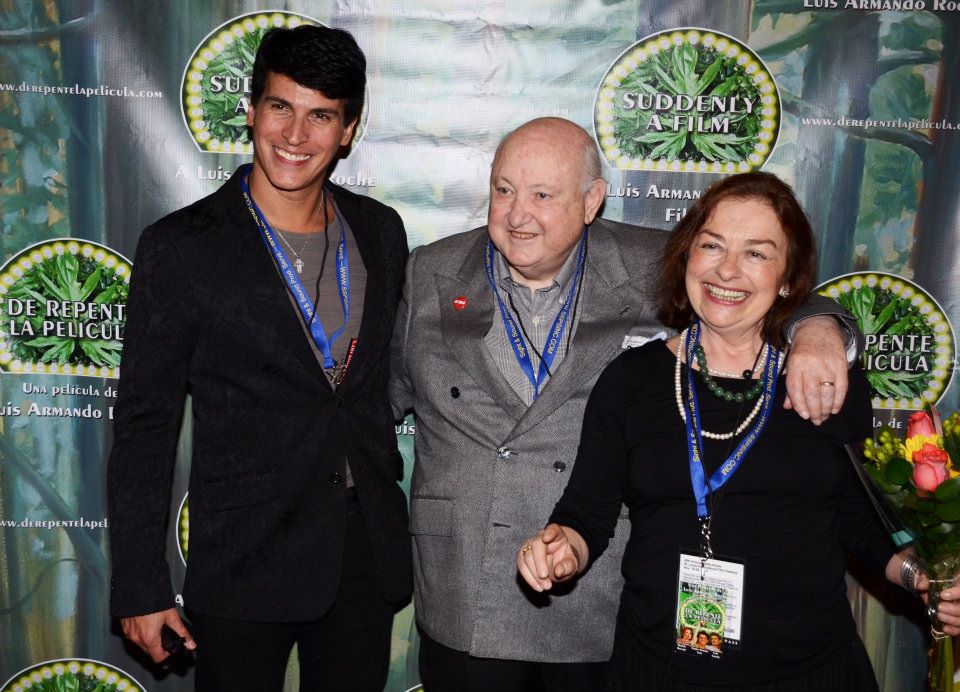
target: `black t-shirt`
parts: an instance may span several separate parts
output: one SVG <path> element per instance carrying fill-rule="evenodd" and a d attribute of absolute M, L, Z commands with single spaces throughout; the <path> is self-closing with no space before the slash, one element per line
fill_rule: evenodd
<path fill-rule="evenodd" d="M 588 401 L 577 460 L 569 484 L 549 521 L 573 527 L 584 536 L 593 559 L 605 548 L 623 502 L 630 511 L 631 533 L 621 566 L 625 579 L 617 637 L 626 637 L 644 662 L 680 681 L 704 685 L 755 684 L 786 678 L 817 667 L 847 647 L 856 633 L 845 591 L 846 551 L 880 575 L 895 549 L 873 513 L 841 445 L 870 436 L 872 419 L 866 379 L 857 367 L 850 371 L 850 388 L 842 411 L 818 427 L 783 408 L 785 377 L 778 379 L 774 411 L 762 434 L 737 471 L 721 489 L 713 510 L 712 543 L 716 556 L 736 558 L 745 562 L 744 609 L 740 649 L 725 651 L 720 660 L 674 653 L 679 551 L 698 554 L 699 524 L 692 490 L 684 425 L 675 402 L 674 355 L 660 341 L 623 353 L 604 370 Z M 720 434 L 734 430 L 755 404 L 726 402 L 708 391 L 698 371 L 695 381 L 704 429 Z M 729 441 L 704 440 L 704 466 L 708 476 L 726 460 L 741 436 Z M 752 382 L 717 378 L 730 391 L 746 391 Z"/>

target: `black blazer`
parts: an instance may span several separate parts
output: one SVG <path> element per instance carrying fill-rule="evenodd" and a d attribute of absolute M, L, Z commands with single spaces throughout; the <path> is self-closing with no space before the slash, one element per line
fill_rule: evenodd
<path fill-rule="evenodd" d="M 334 394 L 312 351 L 283 282 L 242 197 L 237 172 L 217 192 L 158 221 L 143 232 L 138 245 L 130 291 L 114 429 L 115 439 L 108 467 L 108 510 L 112 559 L 111 614 L 121 618 L 173 607 L 170 573 L 165 554 L 172 474 L 185 393 L 192 394 L 193 437 L 190 479 L 190 551 L 183 593 L 187 608 L 230 619 L 283 622 L 321 618 L 336 598 L 342 561 L 346 507 L 345 460 L 349 460 L 373 552 L 381 593 L 388 602 L 402 602 L 412 591 L 406 500 L 397 482 L 403 471 L 387 396 L 388 347 L 408 251 L 402 221 L 394 209 L 330 184 L 328 189 L 353 232 L 368 276 L 358 346 L 343 383 Z"/>

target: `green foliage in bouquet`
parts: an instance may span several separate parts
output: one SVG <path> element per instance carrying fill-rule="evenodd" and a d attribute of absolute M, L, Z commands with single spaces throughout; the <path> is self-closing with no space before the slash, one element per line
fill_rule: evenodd
<path fill-rule="evenodd" d="M 911 415 L 905 438 L 901 440 L 888 425 L 880 429 L 875 440 L 869 438 L 865 443 L 866 470 L 913 536 L 918 554 L 929 563 L 945 556 L 960 555 L 960 471 L 957 467 L 960 459 L 960 415 L 954 413 L 942 423 L 942 434 L 938 434 L 930 414 L 922 411 Z"/>

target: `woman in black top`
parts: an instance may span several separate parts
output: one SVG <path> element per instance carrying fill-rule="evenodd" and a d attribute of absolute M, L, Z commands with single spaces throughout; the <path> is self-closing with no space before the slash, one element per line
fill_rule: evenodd
<path fill-rule="evenodd" d="M 817 427 L 784 408 L 782 323 L 813 286 L 816 263 L 813 233 L 790 188 L 769 173 L 748 173 L 727 178 L 708 190 L 674 231 L 666 247 L 661 282 L 661 319 L 682 334 L 623 353 L 601 374 L 587 406 L 578 456 L 570 481 L 545 530 L 525 543 L 516 560 L 523 579 L 538 592 L 577 575 L 605 549 L 624 503 L 630 513 L 631 533 L 621 566 L 625 579 L 611 668 L 615 689 L 697 692 L 712 690 L 875 690 L 877 685 L 848 607 L 844 577 L 847 551 L 870 569 L 899 584 L 902 560 L 872 513 L 842 448 L 871 434 L 871 412 L 867 384 L 858 368 L 850 373 L 850 390 L 840 413 Z M 723 647 L 677 646 L 684 627 L 719 637 Z"/>

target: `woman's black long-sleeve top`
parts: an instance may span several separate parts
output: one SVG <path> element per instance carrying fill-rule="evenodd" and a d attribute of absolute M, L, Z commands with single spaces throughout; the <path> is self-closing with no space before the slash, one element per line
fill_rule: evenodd
<path fill-rule="evenodd" d="M 872 419 L 866 379 L 858 368 L 850 370 L 850 388 L 841 412 L 818 427 L 782 407 L 786 389 L 783 375 L 779 378 L 774 411 L 762 434 L 737 471 L 713 499 L 712 544 L 716 554 L 745 562 L 745 605 L 740 649 L 725 651 L 720 660 L 675 653 L 678 553 L 698 554 L 699 525 L 691 483 L 684 424 L 676 408 L 674 380 L 675 357 L 661 341 L 623 353 L 601 374 L 587 406 L 577 460 L 569 484 L 549 520 L 575 529 L 586 539 L 592 560 L 604 550 L 624 503 L 630 512 L 631 533 L 621 566 L 625 581 L 616 637 L 627 637 L 637 656 L 671 678 L 701 685 L 756 684 L 792 676 L 824 664 L 857 636 L 846 594 L 846 553 L 851 553 L 870 570 L 881 575 L 895 547 L 879 525 L 842 446 L 870 436 Z M 727 402 L 708 392 L 698 371 L 695 380 L 704 429 L 719 433 L 733 430 L 754 405 Z M 728 441 L 704 440 L 704 465 L 707 476 L 722 464 L 739 440 Z M 749 382 L 722 378 L 721 383 L 732 391 L 746 391 Z"/>

